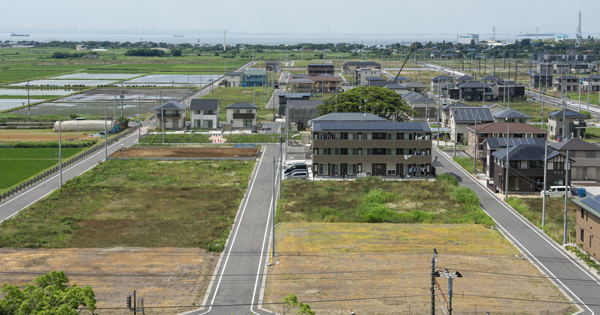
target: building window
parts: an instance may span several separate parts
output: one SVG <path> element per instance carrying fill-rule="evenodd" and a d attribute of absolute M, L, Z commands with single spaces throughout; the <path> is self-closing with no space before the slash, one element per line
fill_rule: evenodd
<path fill-rule="evenodd" d="M 246 113 L 252 113 L 254 112 L 250 109 L 246 110 Z"/>
<path fill-rule="evenodd" d="M 581 217 L 583 220 L 585 211 L 582 207 L 581 209 Z"/>
<path fill-rule="evenodd" d="M 243 126 L 246 127 L 252 127 L 252 125 L 253 121 L 251 120 L 244 120 L 243 122 Z"/>
<path fill-rule="evenodd" d="M 580 241 L 583 242 L 584 242 L 584 230 L 582 229 L 580 229 Z"/>
<path fill-rule="evenodd" d="M 509 161 L 510 165 L 510 168 L 515 169 L 519 169 L 521 164 L 521 162 L 519 161 Z"/>
<path fill-rule="evenodd" d="M 357 164 L 349 164 L 348 167 L 348 175 L 356 175 L 357 173 Z"/>
<path fill-rule="evenodd" d="M 327 169 L 327 164 L 324 164 L 322 163 L 318 165 L 318 174 L 321 175 L 326 175 L 328 174 Z"/>
<path fill-rule="evenodd" d="M 204 113 L 206 115 L 214 115 L 214 111 L 212 110 L 205 110 Z"/>

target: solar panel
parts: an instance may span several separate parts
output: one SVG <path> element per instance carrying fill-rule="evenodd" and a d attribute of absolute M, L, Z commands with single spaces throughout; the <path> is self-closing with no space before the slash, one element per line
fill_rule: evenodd
<path fill-rule="evenodd" d="M 581 202 L 594 209 L 598 211 L 600 211 L 600 194 L 599 196 L 591 197 L 582 199 Z"/>

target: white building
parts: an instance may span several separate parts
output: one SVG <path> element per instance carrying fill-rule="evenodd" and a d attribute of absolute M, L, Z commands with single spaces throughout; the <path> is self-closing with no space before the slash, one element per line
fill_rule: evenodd
<path fill-rule="evenodd" d="M 457 43 L 462 44 L 471 44 L 472 39 L 476 45 L 477 44 L 479 43 L 479 35 L 477 34 L 459 34 L 461 35 L 457 35 Z"/>
<path fill-rule="evenodd" d="M 225 75 L 225 80 L 227 83 L 227 87 L 238 87 L 242 86 L 242 82 L 241 78 L 242 74 L 241 72 L 230 72 L 226 74 Z"/>
<path fill-rule="evenodd" d="M 356 84 L 362 86 L 367 86 L 368 82 L 367 78 L 371 77 L 375 77 L 380 78 L 381 76 L 381 71 L 380 69 L 368 68 L 360 68 L 355 70 L 355 72 Z"/>
<path fill-rule="evenodd" d="M 257 124 L 257 112 L 258 106 L 249 103 L 243 102 L 239 102 L 226 106 L 227 118 L 227 123 L 230 123 L 232 128 L 250 128 Z"/>
<path fill-rule="evenodd" d="M 219 107 L 220 99 L 192 99 L 190 106 L 192 127 L 196 129 L 214 129 L 218 128 L 219 124 Z"/>

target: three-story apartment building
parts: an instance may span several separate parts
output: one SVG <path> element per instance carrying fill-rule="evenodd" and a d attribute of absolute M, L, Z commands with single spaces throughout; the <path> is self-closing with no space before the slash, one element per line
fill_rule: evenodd
<path fill-rule="evenodd" d="M 309 124 L 312 128 L 312 135 L 313 173 L 317 176 L 335 176 L 352 177 L 362 173 L 375 176 L 395 176 L 399 177 L 414 176 L 421 176 L 425 177 L 431 175 L 432 149 L 431 130 L 427 123 L 411 122 L 393 122 L 373 114 L 363 113 L 331 113 L 311 120 Z"/>

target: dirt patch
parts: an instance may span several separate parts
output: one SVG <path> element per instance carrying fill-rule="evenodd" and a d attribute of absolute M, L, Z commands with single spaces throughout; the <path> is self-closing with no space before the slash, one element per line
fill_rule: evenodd
<path fill-rule="evenodd" d="M 70 284 L 82 286 L 91 285 L 97 298 L 97 314 L 130 314 L 129 310 L 103 309 L 101 308 L 124 308 L 126 304 L 126 297 L 136 291 L 139 306 L 139 299 L 144 297 L 144 306 L 200 306 L 209 282 L 212 273 L 218 258 L 201 249 L 165 248 L 125 248 L 53 249 L 49 250 L 41 249 L 14 249 L 2 248 L 0 252 L 0 269 L 13 272 L 44 273 L 54 270 L 62 270 L 69 276 Z M 32 281 L 38 274 L 1 273 L 0 283 L 23 285 Z M 173 314 L 191 310 L 194 308 L 174 309 L 145 309 L 145 314 Z"/>
<path fill-rule="evenodd" d="M 159 158 L 255 158 L 258 154 L 258 148 L 191 148 L 171 147 L 151 148 L 138 147 L 134 148 L 125 148 L 111 155 L 110 157 L 117 158 L 142 158 L 146 157 Z"/>
<path fill-rule="evenodd" d="M 38 132 L 33 132 L 29 130 L 24 130 L 20 132 L 14 129 L 9 131 L 5 129 L 0 132 L 0 141 L 57 141 L 59 138 L 59 133 L 57 132 L 55 133 L 51 131 L 47 132 L 42 131 Z M 62 133 L 61 138 L 62 140 L 67 141 L 70 139 L 76 139 L 78 138 L 76 134 L 68 133 Z M 88 134 L 80 133 L 78 139 L 85 140 L 99 139 L 99 137 L 92 137 Z"/>
<path fill-rule="evenodd" d="M 453 309 L 459 314 L 541 314 L 569 314 L 575 310 L 567 304 L 551 304 L 542 301 L 568 302 L 552 283 L 542 276 L 529 261 L 515 258 L 518 253 L 499 232 L 475 225 L 406 224 L 284 223 L 277 228 L 277 263 L 269 268 L 264 303 L 279 303 L 287 294 L 296 294 L 299 301 L 307 302 L 317 314 L 349 314 L 351 309 L 358 314 L 409 314 L 428 314 L 430 310 L 430 266 L 434 247 L 438 250 L 437 265 L 439 270 L 459 271 L 463 277 L 454 279 Z M 448 280 L 443 276 L 437 279 L 446 295 Z M 281 313 L 281 307 L 266 304 L 266 308 Z M 435 302 L 439 312 L 442 304 L 440 296 Z M 509 299 L 497 299 L 488 297 L 505 297 Z"/>

